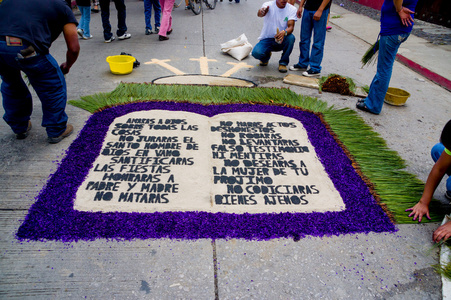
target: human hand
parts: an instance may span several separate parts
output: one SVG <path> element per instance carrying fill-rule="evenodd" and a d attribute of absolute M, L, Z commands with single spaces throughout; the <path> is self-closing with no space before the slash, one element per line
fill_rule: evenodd
<path fill-rule="evenodd" d="M 436 229 L 433 234 L 433 240 L 436 242 L 440 242 L 442 239 L 445 240 L 451 237 L 451 222 L 447 222 Z"/>
<path fill-rule="evenodd" d="M 264 8 L 261 8 L 259 11 L 259 16 L 264 17 L 267 13 L 269 10 L 269 6 L 268 6 Z"/>
<path fill-rule="evenodd" d="M 315 21 L 319 21 L 320 20 L 322 15 L 322 11 L 318 10 L 317 10 L 314 15 L 313 18 Z"/>
<path fill-rule="evenodd" d="M 413 211 L 407 216 L 412 217 L 413 215 L 413 221 L 415 221 L 418 217 L 418 222 L 421 222 L 424 215 L 430 220 L 429 211 L 428 205 L 423 204 L 420 199 L 420 201 L 414 207 L 404 210 L 407 211 Z"/>
<path fill-rule="evenodd" d="M 304 7 L 300 6 L 299 7 L 296 14 L 297 14 L 297 18 L 301 18 L 303 10 L 303 8 Z"/>
<path fill-rule="evenodd" d="M 65 62 L 61 64 L 60 67 L 61 70 L 64 75 L 68 73 L 69 73 L 69 69 L 71 68 L 68 67 L 66 62 Z"/>
<path fill-rule="evenodd" d="M 284 30 L 280 31 L 274 36 L 274 37 L 276 41 L 280 44 L 283 42 L 285 35 L 286 31 Z"/>
<path fill-rule="evenodd" d="M 405 7 L 402 7 L 398 14 L 400 16 L 402 24 L 405 26 L 410 26 L 412 25 L 414 20 L 413 19 L 411 15 L 412 14 L 415 12 Z"/>

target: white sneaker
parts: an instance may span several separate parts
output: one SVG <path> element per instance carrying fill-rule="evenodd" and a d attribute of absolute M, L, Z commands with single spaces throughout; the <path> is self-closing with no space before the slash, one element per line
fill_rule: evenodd
<path fill-rule="evenodd" d="M 79 28 L 78 30 L 77 28 L 77 32 L 80 37 L 83 38 L 84 33 L 83 35 L 84 31 L 83 30 Z"/>
<path fill-rule="evenodd" d="M 123 40 L 131 38 L 131 34 L 127 33 L 122 34 L 124 35 L 118 36 L 119 41 L 120 40 Z"/>
<path fill-rule="evenodd" d="M 115 39 L 115 38 L 113 35 L 110 39 L 103 41 L 106 43 L 110 43 L 114 41 Z"/>
<path fill-rule="evenodd" d="M 94 37 L 91 35 L 88 36 L 84 35 L 83 36 L 82 38 L 85 40 L 91 39 Z"/>
<path fill-rule="evenodd" d="M 289 70 L 294 71 L 303 71 L 301 72 L 307 71 L 307 68 L 303 68 L 301 67 L 297 64 L 294 65 L 289 67 Z"/>

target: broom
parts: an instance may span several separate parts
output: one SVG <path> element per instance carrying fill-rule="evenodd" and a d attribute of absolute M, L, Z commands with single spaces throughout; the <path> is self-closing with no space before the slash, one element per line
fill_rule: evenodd
<path fill-rule="evenodd" d="M 362 64 L 362 68 L 368 64 L 371 63 L 376 60 L 377 56 L 375 55 L 379 49 L 379 38 L 374 44 L 370 46 L 370 47 L 363 56 L 361 60 Z"/>

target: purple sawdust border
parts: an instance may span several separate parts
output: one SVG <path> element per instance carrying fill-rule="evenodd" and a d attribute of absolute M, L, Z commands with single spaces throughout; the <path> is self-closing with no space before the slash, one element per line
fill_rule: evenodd
<path fill-rule="evenodd" d="M 32 206 L 24 222 L 18 230 L 17 237 L 21 240 L 57 240 L 65 242 L 103 238 L 122 239 L 126 240 L 156 238 L 189 239 L 210 238 L 215 239 L 239 238 L 253 240 L 265 240 L 284 237 L 298 239 L 307 235 L 316 236 L 345 234 L 349 233 L 392 232 L 398 230 L 374 199 L 365 183 L 352 166 L 352 162 L 336 142 L 318 116 L 310 112 L 279 106 L 238 104 L 205 106 L 200 104 L 169 102 L 145 102 L 118 106 L 93 114 L 69 148 L 57 171 L 52 175 Z M 346 210 L 339 212 L 307 213 L 286 213 L 238 214 L 201 212 L 109 213 L 77 211 L 73 209 L 73 203 L 78 188 L 82 183 L 100 152 L 105 137 L 110 125 L 117 118 L 133 111 L 160 109 L 172 111 L 188 111 L 211 117 L 218 114 L 233 112 L 253 112 L 278 114 L 299 120 L 306 129 L 311 143 L 331 180 L 343 199 L 346 206 Z"/>

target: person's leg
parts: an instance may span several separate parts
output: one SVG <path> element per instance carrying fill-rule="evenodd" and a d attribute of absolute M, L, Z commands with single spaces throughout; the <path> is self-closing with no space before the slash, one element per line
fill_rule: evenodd
<path fill-rule="evenodd" d="M 377 70 L 370 86 L 370 90 L 368 95 L 364 102 L 367 108 L 372 112 L 378 114 L 381 112 L 385 96 L 388 89 L 394 63 L 399 46 L 406 40 L 409 35 L 408 33 L 406 34 L 386 36 L 381 36 L 379 42 L 379 50 L 377 66 Z"/>
<path fill-rule="evenodd" d="M 444 145 L 442 143 L 438 143 L 434 145 L 431 150 L 431 156 L 435 163 L 437 161 L 444 151 L 445 149 Z M 447 175 L 449 176 L 447 180 L 446 181 L 446 189 L 449 194 L 450 197 L 451 195 L 451 168 L 449 168 L 446 172 Z"/>
<path fill-rule="evenodd" d="M 323 10 L 323 12 L 321 17 L 319 21 L 313 21 L 313 43 L 311 51 L 309 63 L 310 63 L 310 69 L 315 72 L 321 72 L 321 64 L 323 57 L 325 40 L 326 36 L 326 29 L 327 17 L 329 13 L 329 9 Z"/>
<path fill-rule="evenodd" d="M 82 19 L 83 21 L 83 25 L 81 25 L 81 29 L 83 30 L 83 35 L 87 37 L 90 37 L 90 20 L 91 10 L 90 6 L 79 6 L 79 10 L 81 11 L 82 15 L 80 22 L 80 24 Z"/>
<path fill-rule="evenodd" d="M 118 29 L 116 33 L 118 37 L 119 37 L 125 34 L 127 30 L 126 21 L 126 8 L 124 0 L 113 0 L 115 4 L 116 9 L 117 9 Z"/>
<path fill-rule="evenodd" d="M 85 34 L 86 36 L 91 37 L 90 30 L 91 11 L 89 5 L 86 9 L 86 26 L 85 24 L 86 29 Z"/>
<path fill-rule="evenodd" d="M 18 62 L 22 71 L 26 74 L 32 86 L 41 100 L 43 113 L 42 126 L 46 128 L 47 134 L 50 137 L 59 137 L 66 129 L 66 125 L 68 118 L 65 112 L 67 97 L 66 84 L 64 76 L 56 60 L 49 54 L 45 55 L 39 55 L 33 58 L 20 60 Z"/>
<path fill-rule="evenodd" d="M 152 0 L 154 11 L 154 17 L 156 30 L 159 29 L 160 25 L 161 17 L 161 7 L 159 1 L 160 0 Z M 156 33 L 158 33 L 157 31 Z"/>
<path fill-rule="evenodd" d="M 15 134 L 20 134 L 26 132 L 32 111 L 32 97 L 26 85 L 23 80 L 15 59 L 18 51 L 26 47 L 18 47 L 6 46 L 6 41 L 0 41 L 0 77 L 2 81 L 0 89 L 1 89 L 3 106 L 5 112 L 3 118 Z"/>
<path fill-rule="evenodd" d="M 266 39 L 260 40 L 255 46 L 252 51 L 251 55 L 255 58 L 259 60 L 263 63 L 267 63 L 270 59 L 272 50 L 275 44 L 280 45 L 275 42 L 274 38 L 268 38 Z"/>
<path fill-rule="evenodd" d="M 172 14 L 173 6 L 175 2 L 175 0 L 167 0 L 167 4 L 165 8 L 169 9 L 168 10 L 169 18 L 169 23 L 168 32 L 172 32 Z"/>
<path fill-rule="evenodd" d="M 27 87 L 22 78 L 20 71 L 20 67 L 17 62 L 17 55 L 21 49 L 22 50 L 30 46 L 26 43 L 22 46 L 8 46 L 5 40 L 0 40 L 0 77 L 2 81 L 0 89 L 2 94 L 2 100 L 5 113 L 3 117 L 6 123 L 10 126 L 14 133 L 19 134 L 26 132 L 33 107 L 32 102 L 32 97 Z"/>
<path fill-rule="evenodd" d="M 438 143 L 434 145 L 431 150 L 431 156 L 434 162 L 437 162 L 439 158 L 443 152 L 445 148 L 443 144 L 442 143 Z"/>
<path fill-rule="evenodd" d="M 279 65 L 281 65 L 288 66 L 289 62 L 289 58 L 293 49 L 295 41 L 295 36 L 292 34 L 285 36 L 283 41 L 281 45 L 280 43 L 282 54 L 281 58 L 279 61 Z"/>
<path fill-rule="evenodd" d="M 99 3 L 100 3 L 101 13 L 102 22 L 104 38 L 106 41 L 110 39 L 111 39 L 112 35 L 111 30 L 111 25 L 109 20 L 110 16 L 110 0 L 100 0 Z"/>
<path fill-rule="evenodd" d="M 2 73 L 1 78 L 2 79 L 1 90 L 3 102 L 4 113 L 3 118 L 15 134 L 19 134 L 24 132 L 27 130 L 28 122 L 32 113 L 32 98 L 27 86 L 23 81 L 19 70 L 9 69 L 3 69 L 9 72 Z M 0 63 L 0 67 L 3 68 Z"/>
<path fill-rule="evenodd" d="M 166 34 L 169 29 L 169 18 L 167 10 L 168 10 L 165 3 L 165 0 L 159 0 L 162 14 L 160 22 L 160 28 L 159 35 L 162 36 L 166 36 Z"/>
<path fill-rule="evenodd" d="M 81 15 L 78 26 L 77 25 L 77 30 L 80 30 L 84 32 L 85 20 L 84 14 L 84 10 L 82 6 L 78 6 L 79 12 L 80 10 Z"/>
<path fill-rule="evenodd" d="M 167 37 L 167 32 L 171 30 L 172 30 L 172 16 L 171 16 L 174 3 L 174 0 L 160 0 L 160 4 L 162 12 L 161 23 L 159 34 L 159 35 L 163 37 Z"/>
<path fill-rule="evenodd" d="M 332 28 L 329 24 L 330 14 L 330 7 L 329 9 L 329 13 L 328 14 L 326 27 L 326 31 L 330 31 Z"/>
<path fill-rule="evenodd" d="M 144 10 L 145 22 L 145 26 L 146 30 L 150 30 L 152 29 L 151 22 L 152 3 L 152 0 L 144 0 Z"/>
<path fill-rule="evenodd" d="M 309 64 L 310 48 L 310 44 L 313 27 L 313 16 L 312 11 L 304 10 L 302 17 L 300 33 L 300 40 L 299 44 L 300 54 L 298 62 L 299 67 L 303 68 L 307 68 Z"/>

